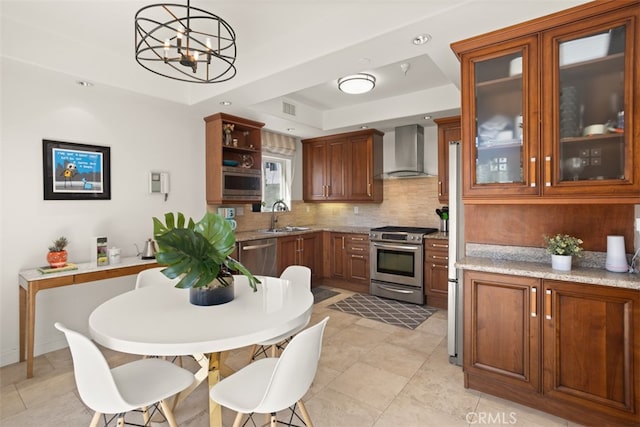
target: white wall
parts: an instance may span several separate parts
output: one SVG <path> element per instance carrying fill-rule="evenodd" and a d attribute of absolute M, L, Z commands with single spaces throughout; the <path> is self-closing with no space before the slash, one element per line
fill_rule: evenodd
<path fill-rule="evenodd" d="M 198 218 L 205 212 L 204 177 L 204 122 L 201 116 L 190 111 L 188 107 L 108 87 L 97 86 L 86 88 L 77 85 L 74 78 L 3 58 L 1 72 L 0 211 L 0 366 L 17 362 L 19 345 L 18 298 L 18 270 L 44 265 L 47 249 L 51 241 L 62 234 L 69 238 L 69 262 L 86 262 L 90 258 L 90 236 L 107 235 L 110 245 L 122 248 L 122 256 L 135 256 L 134 242 L 141 246 L 152 234 L 152 217 L 179 210 Z M 42 177 L 42 139 L 111 146 L 111 200 L 81 201 L 44 201 Z M 53 328 L 53 322 L 60 321 L 85 331 L 87 318 L 93 308 L 113 295 L 132 288 L 135 276 L 43 291 L 37 297 L 35 355 L 66 346 L 63 336 Z M 171 192 L 166 203 L 162 196 L 148 194 L 147 173 L 151 170 L 169 171 Z"/>

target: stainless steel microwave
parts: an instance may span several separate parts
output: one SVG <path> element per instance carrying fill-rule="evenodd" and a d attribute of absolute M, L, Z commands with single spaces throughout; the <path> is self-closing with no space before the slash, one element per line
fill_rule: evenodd
<path fill-rule="evenodd" d="M 262 195 L 261 176 L 261 171 L 256 169 L 233 167 L 222 167 L 222 187 L 223 199 L 228 200 L 252 200 L 261 199 Z"/>

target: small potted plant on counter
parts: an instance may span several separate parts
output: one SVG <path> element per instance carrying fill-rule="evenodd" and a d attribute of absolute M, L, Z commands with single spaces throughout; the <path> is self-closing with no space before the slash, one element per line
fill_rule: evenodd
<path fill-rule="evenodd" d="M 230 256 L 235 247 L 235 236 L 231 225 L 221 216 L 207 212 L 197 224 L 191 218 L 187 221 L 182 213 L 178 212 L 177 217 L 172 213 L 166 213 L 164 223 L 157 218 L 153 218 L 155 239 L 158 244 L 157 263 L 168 266 L 161 272 L 170 279 L 181 278 L 176 287 L 190 289 L 190 302 L 196 305 L 216 305 L 231 301 L 234 296 L 232 271 L 238 271 L 247 277 L 254 293 L 257 289 L 256 284 L 260 282 L 247 268 Z"/>
<path fill-rule="evenodd" d="M 47 255 L 47 260 L 49 264 L 52 268 L 58 268 L 65 267 L 67 263 L 67 252 L 65 248 L 69 243 L 66 237 L 62 236 L 52 242 L 54 243 L 48 247 L 49 251 Z"/>
<path fill-rule="evenodd" d="M 552 267 L 554 270 L 567 271 L 571 271 L 572 257 L 575 256 L 580 257 L 583 249 L 580 245 L 584 242 L 580 239 L 566 234 L 557 234 L 554 236 L 543 236 L 546 244 L 547 244 L 547 252 L 552 255 Z"/>

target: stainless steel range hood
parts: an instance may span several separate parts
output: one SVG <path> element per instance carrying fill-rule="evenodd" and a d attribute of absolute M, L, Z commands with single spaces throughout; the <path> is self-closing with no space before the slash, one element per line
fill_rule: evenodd
<path fill-rule="evenodd" d="M 386 178 L 402 178 L 428 176 L 424 171 L 424 127 L 417 125 L 408 125 L 395 128 L 395 139 L 394 143 L 395 159 L 392 165 L 382 176 Z"/>

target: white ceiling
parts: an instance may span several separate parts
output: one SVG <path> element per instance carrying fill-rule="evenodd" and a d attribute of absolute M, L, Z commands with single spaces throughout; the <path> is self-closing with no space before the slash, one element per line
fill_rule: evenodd
<path fill-rule="evenodd" d="M 152 74 L 136 63 L 134 56 L 134 15 L 142 7 L 163 0 L 0 0 L 2 56 L 70 75 L 70 79 L 119 88 L 188 105 L 203 117 L 221 111 L 265 122 L 270 130 L 306 137 L 357 129 L 364 124 L 385 131 L 399 125 L 418 123 L 425 126 L 434 125 L 432 120 L 424 121 L 423 116 L 442 117 L 459 113 L 459 62 L 449 47 L 452 42 L 531 19 L 587 2 L 583 0 L 199 0 L 192 0 L 191 4 L 219 15 L 233 27 L 237 35 L 237 76 L 228 82 L 205 85 L 175 81 Z M 349 95 L 338 92 L 336 82 L 339 77 L 358 72 L 369 72 L 377 78 L 376 88 L 368 94 Z M 420 33 L 429 33 L 433 39 L 427 44 L 418 47 L 410 41 Z M 282 113 L 283 100 L 296 106 L 296 117 Z M 403 73 L 400 63 L 409 63 L 407 74 Z M 222 100 L 232 102 L 231 106 L 219 105 Z M 186 3 L 186 0 L 171 0 L 171 3 Z"/>

